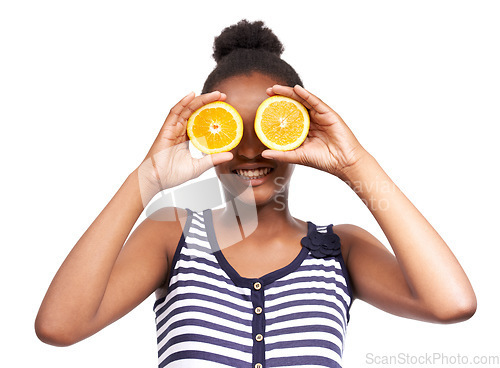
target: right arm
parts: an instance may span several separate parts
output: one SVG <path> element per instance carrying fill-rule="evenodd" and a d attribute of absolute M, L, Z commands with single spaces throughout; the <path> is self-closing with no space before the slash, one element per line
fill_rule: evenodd
<path fill-rule="evenodd" d="M 192 111 L 207 103 L 217 100 L 223 100 L 225 96 L 217 92 L 196 97 L 192 94 L 185 97 L 171 110 L 156 139 L 142 164 L 130 174 L 111 200 L 77 242 L 57 272 L 43 300 L 35 321 L 35 331 L 42 341 L 53 345 L 68 346 L 88 337 L 125 315 L 165 283 L 169 266 L 168 253 L 176 246 L 182 231 L 179 215 L 174 208 L 169 215 L 178 221 L 155 221 L 148 218 L 142 222 L 127 240 L 131 230 L 147 204 L 159 191 L 172 187 L 198 176 L 212 166 L 232 158 L 232 154 L 225 153 L 208 156 L 198 160 L 192 158 L 187 147 L 186 122 Z"/>
<path fill-rule="evenodd" d="M 127 313 L 163 284 L 169 265 L 165 250 L 180 232 L 176 231 L 177 223 L 171 222 L 160 222 L 147 219 L 137 227 L 125 246 L 123 245 L 133 226 L 143 210 L 139 190 L 137 174 L 132 173 L 107 205 L 75 245 L 56 274 L 44 298 L 35 322 L 35 329 L 38 336 L 45 343 L 60 346 L 69 346 L 95 333 Z"/>

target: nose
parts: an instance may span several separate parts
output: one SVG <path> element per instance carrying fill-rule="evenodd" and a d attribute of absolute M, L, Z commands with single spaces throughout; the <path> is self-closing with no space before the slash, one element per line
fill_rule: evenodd
<path fill-rule="evenodd" d="M 242 138 L 239 144 L 235 148 L 235 153 L 239 156 L 241 156 L 247 159 L 253 159 L 261 154 L 267 147 L 262 143 L 258 137 L 255 132 L 253 123 L 249 124 L 245 123 Z"/>

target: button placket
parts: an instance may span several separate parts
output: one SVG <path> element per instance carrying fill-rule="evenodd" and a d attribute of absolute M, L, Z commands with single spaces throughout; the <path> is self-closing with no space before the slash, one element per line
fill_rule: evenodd
<path fill-rule="evenodd" d="M 264 287 L 260 281 L 256 281 L 252 284 L 251 297 L 253 307 L 252 332 L 253 340 L 254 338 L 252 353 L 253 351 L 253 364 L 254 368 L 264 368 L 265 364 L 265 324 L 264 301 Z"/>

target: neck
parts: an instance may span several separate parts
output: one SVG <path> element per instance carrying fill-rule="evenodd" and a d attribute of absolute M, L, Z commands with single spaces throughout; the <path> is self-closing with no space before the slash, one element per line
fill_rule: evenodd
<path fill-rule="evenodd" d="M 275 232 L 276 230 L 289 228 L 297 225 L 297 222 L 290 213 L 288 205 L 288 187 L 277 196 L 263 204 L 258 204 L 243 202 L 233 197 L 228 200 L 226 207 L 221 215 L 221 219 L 237 218 L 241 232 L 247 237 L 251 234 L 264 234 L 271 231 Z M 230 221 L 225 222 L 230 224 Z"/>

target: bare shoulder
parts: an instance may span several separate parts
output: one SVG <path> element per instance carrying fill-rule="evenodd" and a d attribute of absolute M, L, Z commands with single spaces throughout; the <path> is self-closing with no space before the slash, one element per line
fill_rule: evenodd
<path fill-rule="evenodd" d="M 333 231 L 341 238 L 341 244 L 342 254 L 346 264 L 348 264 L 353 254 L 370 253 L 370 250 L 376 249 L 378 251 L 382 251 L 391 254 L 389 251 L 376 237 L 366 230 L 356 225 L 350 224 L 341 224 L 333 226 Z"/>
<path fill-rule="evenodd" d="M 131 234 L 127 241 L 126 245 L 134 240 L 140 238 L 142 243 L 149 247 L 155 246 L 153 247 L 166 250 L 171 246 L 178 241 L 179 238 L 182 231 L 182 226 L 186 219 L 185 211 L 174 208 L 162 208 L 155 212 L 147 215 L 145 219 L 141 222 Z"/>
<path fill-rule="evenodd" d="M 165 272 L 165 283 L 160 287 L 156 291 L 157 298 L 161 297 L 166 293 L 168 285 L 166 284 L 169 277 L 169 273 L 177 247 L 181 238 L 188 214 L 185 209 L 173 207 L 167 207 L 159 209 L 146 217 L 146 219 L 138 226 L 142 229 L 140 236 L 147 237 L 147 241 L 160 247 L 159 251 L 167 260 L 167 266 Z"/>
<path fill-rule="evenodd" d="M 150 227 L 157 235 L 161 236 L 165 234 L 165 233 L 172 234 L 172 231 L 176 231 L 180 234 L 185 223 L 188 215 L 186 210 L 184 209 L 173 207 L 166 207 L 156 210 L 154 213 L 147 215 L 146 219 L 142 222 L 147 226 Z"/>

